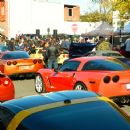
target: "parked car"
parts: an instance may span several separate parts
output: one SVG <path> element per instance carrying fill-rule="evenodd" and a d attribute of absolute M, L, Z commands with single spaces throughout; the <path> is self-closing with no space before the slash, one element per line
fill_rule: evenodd
<path fill-rule="evenodd" d="M 83 55 L 86 56 L 106 56 L 118 58 L 126 58 L 118 52 L 119 51 L 105 50 L 99 50 L 101 51 L 97 50 L 95 51 L 91 51 Z"/>
<path fill-rule="evenodd" d="M 16 98 L 15 97 L 15 92 L 14 85 L 11 79 L 7 76 L 1 73 L 0 74 L 0 102 L 2 102 Z"/>
<path fill-rule="evenodd" d="M 27 52 L 23 51 L 8 51 L 4 52 L 1 52 L 0 55 L 0 71 L 5 74 L 9 76 L 16 76 L 27 75 L 25 76 L 34 75 L 39 69 L 43 68 L 43 63 L 41 59 L 30 58 L 29 54 Z"/>
<path fill-rule="evenodd" d="M 121 54 L 119 53 L 121 52 L 109 50 L 101 51 L 102 50 L 98 51 L 91 51 L 83 55 L 84 56 L 105 56 L 114 57 L 129 65 L 130 67 L 130 58 L 127 58 Z"/>
<path fill-rule="evenodd" d="M 91 57 L 84 57 L 74 58 L 67 61 L 60 67 L 56 70 L 50 69 L 41 69 L 36 73 L 35 82 L 35 88 L 36 92 L 40 93 L 56 91 L 65 90 L 88 90 L 93 91 L 104 96 L 111 98 L 116 101 L 123 102 L 129 102 L 130 100 L 130 67 L 119 60 L 113 57 L 95 56 Z"/>
<path fill-rule="evenodd" d="M 59 66 L 63 64 L 65 60 L 69 59 L 69 54 L 68 50 L 62 49 L 60 51 L 60 56 L 59 54 L 57 61 L 58 59 L 58 64 Z"/>
<path fill-rule="evenodd" d="M 32 54 L 30 54 L 30 57 L 33 58 L 39 58 L 43 60 L 43 64 L 45 65 L 44 60 L 45 56 L 44 58 L 43 53 L 42 51 L 44 50 L 40 47 L 37 47 L 36 49 L 36 53 Z M 57 61 L 59 66 L 63 64 L 63 62 L 69 58 L 69 55 L 67 51 L 64 52 L 63 50 L 58 57 Z"/>
<path fill-rule="evenodd" d="M 8 101 L 1 104 L 0 105 L 0 129 L 3 130 L 58 130 L 111 130 L 130 130 L 130 117 L 113 102 L 109 99 L 104 97 L 102 97 L 92 92 L 80 91 L 60 91 L 62 92 L 45 93 L 47 94 L 39 95 L 34 95 Z"/>
<path fill-rule="evenodd" d="M 42 48 L 40 47 L 36 47 L 35 52 L 37 53 L 32 54 L 31 52 L 30 56 L 32 58 L 41 58 L 43 60 Z"/>

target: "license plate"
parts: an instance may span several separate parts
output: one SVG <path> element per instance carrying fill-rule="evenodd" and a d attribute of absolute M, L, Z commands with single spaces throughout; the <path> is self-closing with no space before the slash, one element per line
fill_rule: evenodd
<path fill-rule="evenodd" d="M 29 69 L 31 67 L 27 66 L 20 66 L 21 69 L 26 70 L 24 69 Z"/>
<path fill-rule="evenodd" d="M 126 89 L 129 90 L 130 90 L 130 84 L 126 84 Z"/>

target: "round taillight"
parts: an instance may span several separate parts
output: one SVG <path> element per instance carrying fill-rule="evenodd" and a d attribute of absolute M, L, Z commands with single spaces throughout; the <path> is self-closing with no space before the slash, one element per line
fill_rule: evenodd
<path fill-rule="evenodd" d="M 9 86 L 9 79 L 5 78 L 3 81 L 3 85 L 7 86 L 8 84 Z"/>
<path fill-rule="evenodd" d="M 33 59 L 33 63 L 36 64 L 37 62 L 36 58 L 34 61 Z"/>
<path fill-rule="evenodd" d="M 110 76 L 105 76 L 103 80 L 105 84 L 106 83 L 109 83 L 111 79 Z"/>
<path fill-rule="evenodd" d="M 8 60 L 7 65 L 11 65 L 11 62 L 9 61 Z"/>
<path fill-rule="evenodd" d="M 40 63 L 41 65 L 42 61 L 41 58 L 40 60 L 39 58 L 38 63 Z"/>
<path fill-rule="evenodd" d="M 17 61 L 13 61 L 13 65 L 16 65 L 17 63 Z"/>
<path fill-rule="evenodd" d="M 114 82 L 118 82 L 119 80 L 119 76 L 117 75 L 113 77 L 112 80 Z"/>

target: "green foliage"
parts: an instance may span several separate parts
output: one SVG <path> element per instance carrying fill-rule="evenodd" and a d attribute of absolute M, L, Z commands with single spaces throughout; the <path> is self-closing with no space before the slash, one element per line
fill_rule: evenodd
<path fill-rule="evenodd" d="M 107 12 L 105 13 L 110 12 L 117 10 L 120 12 L 120 17 L 123 18 L 124 17 L 126 13 L 130 14 L 130 0 L 90 0 L 93 2 L 98 3 L 101 9 L 99 10 L 103 11 L 102 10 L 106 11 L 103 13 Z"/>
<path fill-rule="evenodd" d="M 112 17 L 110 13 L 107 14 L 101 13 L 97 11 L 93 12 L 87 13 L 85 15 L 81 15 L 81 17 L 80 18 L 82 22 L 94 22 L 105 21 L 109 23 L 112 23 Z"/>
<path fill-rule="evenodd" d="M 96 11 L 97 12 L 86 13 L 86 14 L 81 16 L 80 18 L 82 22 L 95 22 L 100 21 L 101 17 L 100 13 Z"/>
<path fill-rule="evenodd" d="M 110 24 L 112 20 L 112 12 L 116 10 L 118 10 L 120 13 L 120 18 L 122 22 L 123 20 L 123 22 L 129 19 L 130 19 L 130 0 L 90 0 L 93 2 L 97 4 L 99 4 L 100 10 L 99 9 L 100 15 L 101 17 L 99 18 L 103 21 L 108 21 Z M 98 16 L 97 16 L 95 21 L 96 21 Z M 127 13 L 127 17 L 126 15 Z M 82 17 L 81 18 L 82 20 Z"/>

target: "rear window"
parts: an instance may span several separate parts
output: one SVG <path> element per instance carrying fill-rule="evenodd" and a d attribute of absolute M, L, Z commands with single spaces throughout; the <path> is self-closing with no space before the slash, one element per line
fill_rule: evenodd
<path fill-rule="evenodd" d="M 99 59 L 97 60 L 92 60 L 86 63 L 85 64 L 82 69 L 83 70 L 107 70 L 110 71 L 108 70 L 113 71 L 117 71 L 126 70 L 130 69 L 130 67 L 126 64 L 116 59 L 110 60 Z"/>
<path fill-rule="evenodd" d="M 3 55 L 2 59 L 6 60 L 9 59 L 18 59 L 25 58 L 29 58 L 29 54 L 25 52 L 10 52 L 12 53 L 8 53 L 4 55 Z"/>
<path fill-rule="evenodd" d="M 81 104 L 69 105 L 62 107 L 51 109 L 33 114 L 25 119 L 22 123 L 28 130 L 72 130 L 130 130 L 130 125 L 120 112 L 115 109 L 111 105 L 106 103 L 107 102 L 99 101 L 94 101 L 96 102 L 83 103 Z"/>

